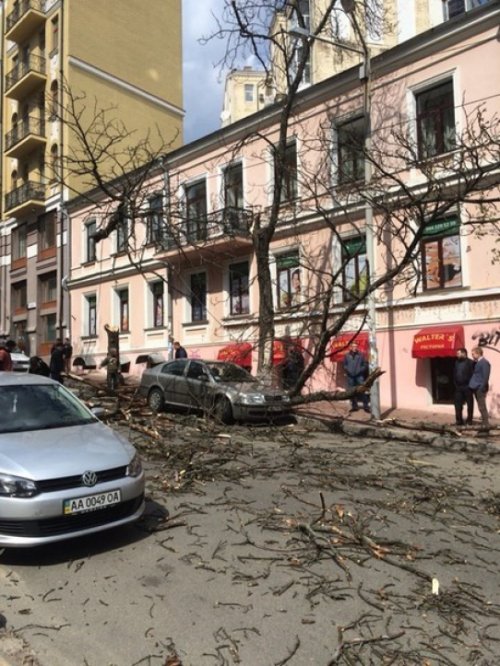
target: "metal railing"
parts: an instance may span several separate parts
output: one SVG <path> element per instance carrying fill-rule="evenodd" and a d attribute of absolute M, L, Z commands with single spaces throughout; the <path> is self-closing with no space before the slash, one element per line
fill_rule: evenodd
<path fill-rule="evenodd" d="M 45 187 L 42 183 L 31 181 L 26 181 L 22 185 L 7 193 L 5 197 L 5 204 L 6 210 L 10 210 L 31 200 L 36 200 L 43 201 L 45 198 Z"/>
<path fill-rule="evenodd" d="M 6 23 L 6 32 L 8 33 L 17 22 L 30 10 L 36 10 L 41 12 L 45 12 L 45 0 L 20 0 L 14 8 L 12 12 L 7 16 Z"/>
<path fill-rule="evenodd" d="M 6 76 L 6 91 L 11 88 L 30 72 L 35 72 L 41 74 L 46 74 L 46 61 L 45 57 L 31 54 L 25 59 L 18 63 Z"/>
<path fill-rule="evenodd" d="M 5 135 L 5 142 L 6 150 L 8 150 L 21 141 L 26 137 L 31 134 L 41 137 L 45 137 L 45 124 L 44 119 L 31 116 L 25 118 Z"/>

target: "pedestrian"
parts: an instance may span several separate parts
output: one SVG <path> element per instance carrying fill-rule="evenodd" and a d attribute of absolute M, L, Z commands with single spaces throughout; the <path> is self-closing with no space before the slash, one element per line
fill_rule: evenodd
<path fill-rule="evenodd" d="M 474 369 L 474 362 L 467 355 L 467 351 L 464 347 L 457 350 L 453 376 L 455 388 L 454 400 L 455 412 L 455 422 L 457 426 L 464 426 L 463 415 L 463 406 L 466 405 L 467 409 L 467 414 L 466 421 L 467 425 L 472 425 L 473 417 L 474 398 L 473 393 L 469 385 Z"/>
<path fill-rule="evenodd" d="M 363 354 L 359 350 L 358 345 L 355 341 L 351 343 L 349 351 L 345 356 L 343 362 L 343 366 L 347 379 L 347 384 L 348 388 L 354 388 L 363 384 L 367 378 L 368 370 L 368 363 Z M 369 405 L 369 397 L 367 393 L 363 393 L 360 395 L 363 405 L 364 412 L 370 412 Z M 358 395 L 353 395 L 351 399 L 351 411 L 358 411 Z"/>
<path fill-rule="evenodd" d="M 110 391 L 116 391 L 118 387 L 120 379 L 120 366 L 117 348 L 110 348 L 106 358 L 101 362 L 101 367 L 106 367 L 107 375 L 107 386 Z"/>
<path fill-rule="evenodd" d="M 3 340 L 0 344 L 0 371 L 13 371 L 13 364 L 11 354 L 16 348 L 16 343 L 12 340 Z"/>
<path fill-rule="evenodd" d="M 291 389 L 297 382 L 304 369 L 304 357 L 298 345 L 291 343 L 287 349 L 287 355 L 284 360 L 282 368 L 282 385 L 285 390 Z"/>
<path fill-rule="evenodd" d="M 489 418 L 486 403 L 486 395 L 489 389 L 489 382 L 491 367 L 489 362 L 483 355 L 483 349 L 480 347 L 475 347 L 472 351 L 472 356 L 475 362 L 473 373 L 469 382 L 469 388 L 473 391 L 481 417 L 481 424 L 480 431 L 489 431 Z"/>
<path fill-rule="evenodd" d="M 50 378 L 63 384 L 62 373 L 65 367 L 65 361 L 63 349 L 63 345 L 62 340 L 58 339 L 53 347 L 50 360 Z"/>
<path fill-rule="evenodd" d="M 188 356 L 187 352 L 184 347 L 180 345 L 179 341 L 175 341 L 174 344 L 174 358 L 176 359 L 180 359 L 187 358 Z"/>
<path fill-rule="evenodd" d="M 71 360 L 73 353 L 73 347 L 69 337 L 66 337 L 63 346 L 63 353 L 65 361 L 65 370 L 66 374 L 69 374 L 71 370 Z"/>
<path fill-rule="evenodd" d="M 36 355 L 30 358 L 29 368 L 28 372 L 32 374 L 40 375 L 42 376 L 49 377 L 50 373 L 50 369 L 47 363 L 40 357 Z"/>

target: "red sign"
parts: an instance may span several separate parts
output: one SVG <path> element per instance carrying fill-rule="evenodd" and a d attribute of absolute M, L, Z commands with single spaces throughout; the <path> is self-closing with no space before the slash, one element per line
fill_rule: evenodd
<path fill-rule="evenodd" d="M 354 342 L 358 343 L 359 351 L 362 353 L 368 358 L 369 346 L 369 337 L 367 332 L 363 331 L 358 333 L 354 331 L 352 332 L 346 332 L 339 335 L 332 339 L 330 349 L 330 358 L 332 362 L 342 362 L 345 356 L 349 351 L 350 345 Z"/>
<path fill-rule="evenodd" d="M 428 327 L 420 330 L 414 337 L 412 349 L 412 358 L 454 357 L 458 349 L 464 347 L 464 335 L 462 326 L 443 326 L 439 327 Z"/>
<path fill-rule="evenodd" d="M 232 343 L 220 349 L 216 359 L 231 362 L 246 368 L 251 368 L 252 364 L 252 344 L 248 343 Z"/>

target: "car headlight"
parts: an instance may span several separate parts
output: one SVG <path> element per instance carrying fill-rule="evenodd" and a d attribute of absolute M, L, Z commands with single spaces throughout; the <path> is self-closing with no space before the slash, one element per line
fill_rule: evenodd
<path fill-rule="evenodd" d="M 19 497 L 31 497 L 37 494 L 38 490 L 35 482 L 32 480 L 5 474 L 0 474 L 0 496 Z"/>
<path fill-rule="evenodd" d="M 241 397 L 241 402 L 246 405 L 263 404 L 265 403 L 265 399 L 264 395 L 260 394 L 243 394 Z"/>
<path fill-rule="evenodd" d="M 138 477 L 142 472 L 142 464 L 139 455 L 136 453 L 131 462 L 128 464 L 126 472 L 127 476 L 134 477 Z"/>

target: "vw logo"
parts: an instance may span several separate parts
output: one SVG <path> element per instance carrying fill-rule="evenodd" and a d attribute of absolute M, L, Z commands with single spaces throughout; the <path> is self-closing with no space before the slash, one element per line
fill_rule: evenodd
<path fill-rule="evenodd" d="M 97 475 L 95 472 L 90 471 L 86 471 L 82 476 L 82 481 L 84 485 L 90 487 L 95 486 L 98 480 Z"/>

